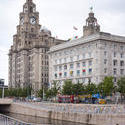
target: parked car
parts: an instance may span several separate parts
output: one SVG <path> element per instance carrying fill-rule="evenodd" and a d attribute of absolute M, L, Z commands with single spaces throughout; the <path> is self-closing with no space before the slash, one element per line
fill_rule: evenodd
<path fill-rule="evenodd" d="M 34 97 L 32 100 L 34 102 L 41 102 L 41 98 Z"/>

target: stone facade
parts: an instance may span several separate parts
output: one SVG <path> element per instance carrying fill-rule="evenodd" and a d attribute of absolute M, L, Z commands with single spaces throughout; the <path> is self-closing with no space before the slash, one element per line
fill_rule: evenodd
<path fill-rule="evenodd" d="M 86 26 L 83 27 L 84 34 L 81 38 L 74 40 L 52 47 L 51 48 L 49 52 L 49 60 L 51 63 L 49 66 L 50 71 L 49 74 L 49 80 L 52 84 L 54 80 L 60 82 L 61 87 L 62 86 L 65 80 L 72 80 L 74 84 L 78 82 L 88 84 L 86 83 L 92 82 L 97 84 L 101 82 L 106 76 L 113 76 L 114 78 L 114 82 L 116 83 L 119 78 L 125 75 L 125 37 L 112 35 L 108 33 L 100 32 L 100 27 L 98 24 L 93 12 L 89 12 L 89 19 L 88 17 L 86 21 L 87 21 Z"/>
<path fill-rule="evenodd" d="M 51 36 L 51 31 L 50 31 L 46 29 L 42 29 L 40 24 L 39 23 L 39 14 L 36 10 L 36 5 L 31 1 L 33 0 L 26 0 L 26 2 L 23 7 L 23 12 L 20 13 L 19 21 L 19 25 L 17 27 L 17 34 L 13 36 L 13 44 L 9 52 L 9 87 L 25 87 L 30 85 L 35 90 L 39 89 L 44 85 L 48 85 L 49 80 L 49 64 L 48 55 L 47 53 L 50 47 L 64 42 L 66 41 L 55 39 L 55 38 Z"/>

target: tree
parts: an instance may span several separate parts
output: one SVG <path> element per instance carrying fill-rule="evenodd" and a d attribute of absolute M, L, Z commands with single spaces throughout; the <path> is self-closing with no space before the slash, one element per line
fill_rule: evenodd
<path fill-rule="evenodd" d="M 47 98 L 56 97 L 61 88 L 60 87 L 59 82 L 55 81 L 53 81 L 52 87 L 45 92 L 45 94 Z"/>
<path fill-rule="evenodd" d="M 77 84 L 73 84 L 72 87 L 72 94 L 77 95 L 82 95 L 84 91 L 84 87 L 83 84 L 78 82 Z"/>
<path fill-rule="evenodd" d="M 96 84 L 92 83 L 88 83 L 85 87 L 85 90 L 86 94 L 92 94 L 90 95 L 95 94 L 97 93 L 97 88 Z"/>
<path fill-rule="evenodd" d="M 125 77 L 123 77 L 119 79 L 117 83 L 118 87 L 118 92 L 122 93 L 121 94 L 121 98 L 124 97 L 125 99 Z"/>
<path fill-rule="evenodd" d="M 113 81 L 113 77 L 105 77 L 103 81 L 104 82 L 101 82 L 98 86 L 98 90 L 103 96 L 107 96 L 110 95 L 113 91 L 114 85 Z"/>
<path fill-rule="evenodd" d="M 73 93 L 73 85 L 72 81 L 68 80 L 66 80 L 63 86 L 62 90 L 62 94 L 67 95 L 72 95 Z"/>

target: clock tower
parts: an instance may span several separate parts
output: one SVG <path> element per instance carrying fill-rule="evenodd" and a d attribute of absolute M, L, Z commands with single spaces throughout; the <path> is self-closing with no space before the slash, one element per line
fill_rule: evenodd
<path fill-rule="evenodd" d="M 9 52 L 9 87 L 14 87 L 12 88 L 18 87 L 22 87 L 32 86 L 32 87 L 35 93 L 38 89 L 40 89 L 45 85 L 47 86 L 48 85 L 49 73 L 49 64 L 48 52 L 50 47 L 55 45 L 58 44 L 65 42 L 65 41 L 57 39 L 51 36 L 51 31 L 50 31 L 46 29 L 41 29 L 41 25 L 39 23 L 39 12 L 36 11 L 36 6 L 33 2 L 32 0 L 26 0 L 26 2 L 23 6 L 23 11 L 20 13 L 19 18 L 19 24 L 17 27 L 17 31 L 16 35 L 13 36 L 13 44 Z"/>

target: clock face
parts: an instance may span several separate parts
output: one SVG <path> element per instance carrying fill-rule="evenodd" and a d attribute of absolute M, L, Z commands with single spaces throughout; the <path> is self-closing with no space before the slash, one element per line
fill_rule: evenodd
<path fill-rule="evenodd" d="M 20 20 L 21 25 L 25 24 L 24 23 L 24 18 L 22 16 Z"/>
<path fill-rule="evenodd" d="M 30 23 L 33 24 L 37 23 L 36 22 L 36 18 L 35 17 L 31 17 L 30 19 Z"/>

